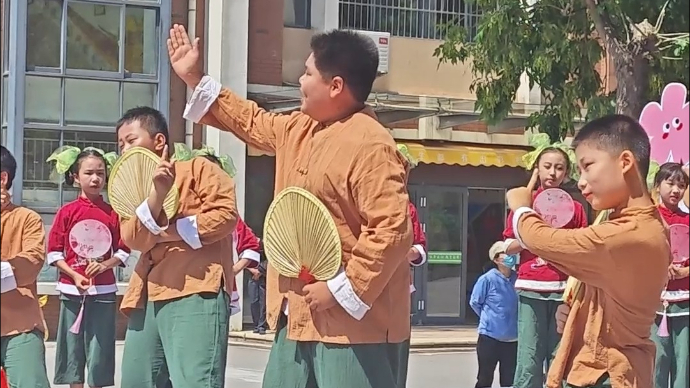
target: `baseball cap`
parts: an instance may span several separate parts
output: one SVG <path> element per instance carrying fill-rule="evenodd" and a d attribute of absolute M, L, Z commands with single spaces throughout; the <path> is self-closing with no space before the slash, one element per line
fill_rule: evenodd
<path fill-rule="evenodd" d="M 489 257 L 491 261 L 495 260 L 499 254 L 505 253 L 505 245 L 506 245 L 504 241 L 496 241 L 491 247 L 489 251 Z"/>

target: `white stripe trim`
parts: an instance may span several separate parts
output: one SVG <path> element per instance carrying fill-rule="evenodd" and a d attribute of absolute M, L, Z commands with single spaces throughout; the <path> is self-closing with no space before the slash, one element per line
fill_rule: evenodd
<path fill-rule="evenodd" d="M 239 255 L 240 260 L 241 259 L 246 259 L 260 263 L 260 256 L 259 252 L 249 249 L 246 250 L 242 251 Z"/>
<path fill-rule="evenodd" d="M 515 284 L 515 288 L 528 291 L 533 291 L 542 292 L 546 291 L 551 292 L 560 292 L 564 291 L 566 287 L 567 281 L 541 281 L 533 280 L 517 279 Z"/>
<path fill-rule="evenodd" d="M 65 256 L 64 256 L 63 252 L 51 251 L 53 252 L 48 252 L 46 259 L 46 261 L 48 265 L 52 265 L 56 263 L 58 261 L 65 260 Z"/>
<path fill-rule="evenodd" d="M 536 212 L 534 210 L 528 207 L 520 207 L 514 212 L 513 217 L 512 223 L 513 231 L 515 237 L 523 248 L 527 249 L 524 244 L 520 236 L 519 229 L 519 221 L 523 215 Z"/>
<path fill-rule="evenodd" d="M 117 284 L 103 285 L 99 285 L 91 286 L 85 293 L 81 293 L 75 285 L 63 283 L 57 283 L 56 290 L 60 292 L 65 294 L 74 296 L 89 295 L 99 295 L 112 293 L 116 293 L 118 290 Z"/>
<path fill-rule="evenodd" d="M 663 291 L 661 295 L 662 300 L 673 302 L 683 301 L 690 300 L 690 291 L 686 290 L 675 290 L 673 291 Z"/>
<path fill-rule="evenodd" d="M 669 317 L 675 317 L 686 316 L 690 315 L 690 312 L 679 312 L 675 313 L 666 313 L 666 316 Z M 656 314 L 661 316 L 665 314 L 662 312 L 657 311 Z"/>

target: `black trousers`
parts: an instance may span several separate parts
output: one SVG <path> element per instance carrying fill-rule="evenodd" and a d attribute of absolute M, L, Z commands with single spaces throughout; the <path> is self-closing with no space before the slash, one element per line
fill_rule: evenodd
<path fill-rule="evenodd" d="M 492 386 L 494 378 L 494 374 L 497 364 L 499 365 L 500 387 L 511 387 L 513 383 L 517 358 L 517 342 L 502 342 L 485 335 L 479 335 L 476 349 L 479 369 L 475 388 L 488 388 Z"/>
<path fill-rule="evenodd" d="M 248 294 L 250 302 L 250 308 L 253 322 L 256 329 L 267 329 L 266 312 L 266 277 L 262 275 L 256 280 L 250 277 L 248 281 Z"/>

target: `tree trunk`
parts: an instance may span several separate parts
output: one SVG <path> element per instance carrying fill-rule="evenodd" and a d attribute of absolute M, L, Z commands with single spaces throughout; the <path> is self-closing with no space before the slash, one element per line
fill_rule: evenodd
<path fill-rule="evenodd" d="M 647 98 L 650 85 L 650 63 L 645 54 L 645 50 L 629 50 L 615 45 L 611 45 L 610 50 L 612 54 L 617 82 L 616 99 L 616 113 L 623 114 L 638 119 L 645 105 L 648 103 Z"/>

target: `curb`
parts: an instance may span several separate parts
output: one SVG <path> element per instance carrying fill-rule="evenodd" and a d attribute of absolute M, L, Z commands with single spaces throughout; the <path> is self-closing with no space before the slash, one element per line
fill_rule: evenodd
<path fill-rule="evenodd" d="M 473 351 L 476 349 L 477 340 L 457 340 L 455 341 L 434 341 L 412 342 L 410 346 L 410 353 L 416 353 L 441 352 L 450 352 Z M 273 343 L 273 335 L 259 337 L 258 335 L 242 333 L 230 333 L 229 338 L 229 344 L 237 346 L 242 346 L 251 348 L 266 349 L 270 349 Z"/>

